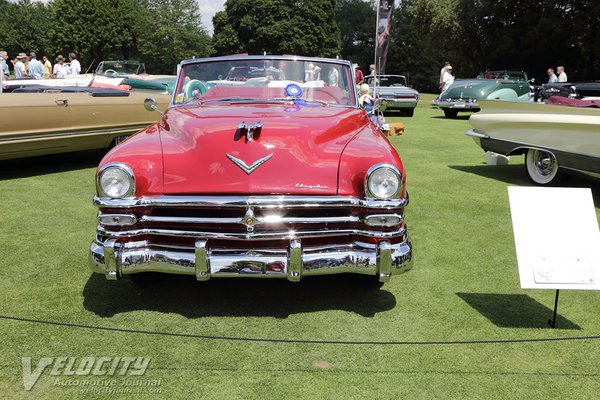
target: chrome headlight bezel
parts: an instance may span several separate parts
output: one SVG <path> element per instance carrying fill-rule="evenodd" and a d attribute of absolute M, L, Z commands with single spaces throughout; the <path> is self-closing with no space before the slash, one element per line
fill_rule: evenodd
<path fill-rule="evenodd" d="M 101 167 L 97 174 L 96 185 L 98 195 L 101 197 L 116 199 L 120 199 L 132 197 L 135 192 L 135 177 L 133 172 L 131 168 L 127 165 L 123 163 L 117 162 L 111 162 Z M 129 185 L 126 191 L 122 194 L 118 196 L 111 195 L 106 192 L 102 185 L 102 179 L 105 173 L 111 170 L 117 170 L 124 173 L 126 179 Z"/>
<path fill-rule="evenodd" d="M 365 176 L 364 184 L 366 196 L 370 199 L 381 200 L 388 200 L 398 198 L 402 192 L 403 187 L 402 178 L 402 174 L 398 168 L 392 164 L 388 163 L 380 163 L 370 167 Z M 382 169 L 386 169 L 392 172 L 396 177 L 398 181 L 398 188 L 392 195 L 384 197 L 380 197 L 373 193 L 370 188 L 369 181 L 373 174 Z"/>

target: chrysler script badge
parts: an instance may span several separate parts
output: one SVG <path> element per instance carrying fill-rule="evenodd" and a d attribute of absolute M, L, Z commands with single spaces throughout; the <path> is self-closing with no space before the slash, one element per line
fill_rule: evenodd
<path fill-rule="evenodd" d="M 270 154 L 257 160 L 248 166 L 244 161 L 229 154 L 226 154 L 227 158 L 228 158 L 235 164 L 243 170 L 246 174 L 250 174 L 260 166 L 270 159 L 274 154 Z"/>

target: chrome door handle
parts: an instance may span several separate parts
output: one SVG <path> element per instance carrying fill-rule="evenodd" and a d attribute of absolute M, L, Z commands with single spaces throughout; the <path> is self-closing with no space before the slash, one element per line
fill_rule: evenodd
<path fill-rule="evenodd" d="M 68 104 L 68 100 L 56 100 L 55 102 L 58 106 L 62 106 L 66 107 L 70 104 Z"/>

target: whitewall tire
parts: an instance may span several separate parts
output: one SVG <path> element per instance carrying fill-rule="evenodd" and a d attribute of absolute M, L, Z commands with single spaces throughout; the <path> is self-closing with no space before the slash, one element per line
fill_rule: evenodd
<path fill-rule="evenodd" d="M 527 152 L 525 162 L 527 171 L 531 180 L 540 185 L 547 185 L 557 180 L 559 166 L 556 157 L 550 151 L 535 149 L 529 149 Z"/>

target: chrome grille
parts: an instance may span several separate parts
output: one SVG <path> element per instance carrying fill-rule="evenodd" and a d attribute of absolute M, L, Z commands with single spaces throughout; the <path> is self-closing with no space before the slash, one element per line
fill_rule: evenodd
<path fill-rule="evenodd" d="M 94 199 L 96 204 L 101 207 L 99 219 L 113 214 L 134 216 L 135 223 L 127 226 L 99 225 L 98 234 L 102 237 L 124 240 L 138 240 L 142 237 L 198 238 L 228 240 L 266 240 L 347 236 L 363 236 L 369 238 L 400 238 L 404 236 L 403 209 L 406 201 L 394 200 L 370 203 L 363 199 L 333 196 L 309 197 L 290 196 L 252 197 L 241 198 L 231 197 L 181 197 L 178 202 L 175 196 L 140 199 L 126 201 L 120 200 Z M 384 227 L 367 226 L 364 221 L 365 217 L 374 214 L 380 215 L 391 214 L 401 217 L 398 226 Z"/>

